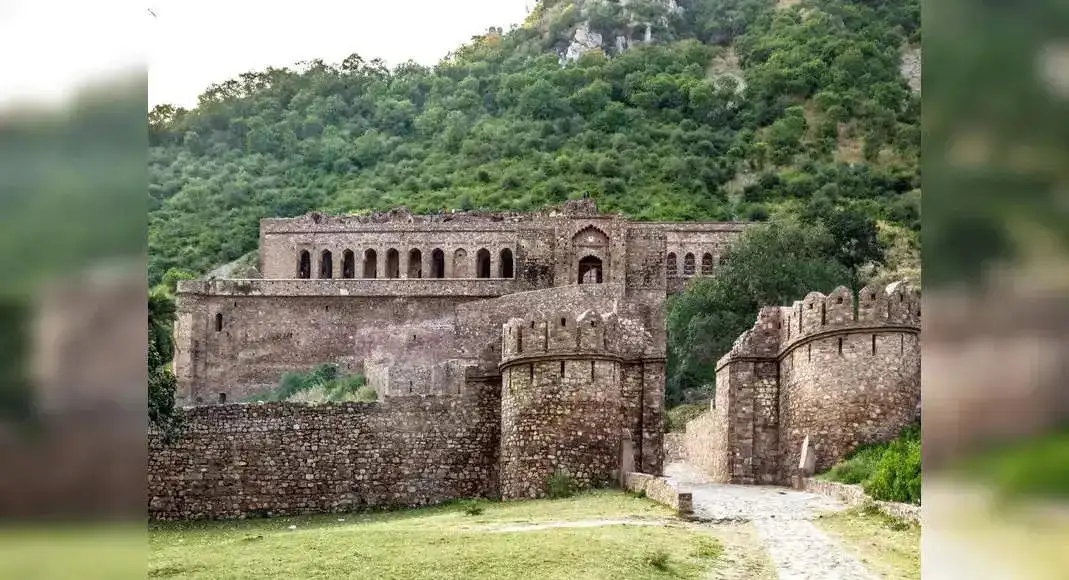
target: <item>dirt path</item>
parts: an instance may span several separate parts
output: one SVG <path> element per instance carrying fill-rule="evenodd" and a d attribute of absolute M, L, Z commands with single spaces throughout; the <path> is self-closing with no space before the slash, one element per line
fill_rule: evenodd
<path fill-rule="evenodd" d="M 696 517 L 709 522 L 751 522 L 775 567 L 781 580 L 873 580 L 877 579 L 860 562 L 837 542 L 813 524 L 812 519 L 822 512 L 843 510 L 847 507 L 833 498 L 777 487 L 730 485 L 705 483 L 683 464 L 666 465 L 665 474 L 676 482 L 682 491 L 691 491 Z"/>

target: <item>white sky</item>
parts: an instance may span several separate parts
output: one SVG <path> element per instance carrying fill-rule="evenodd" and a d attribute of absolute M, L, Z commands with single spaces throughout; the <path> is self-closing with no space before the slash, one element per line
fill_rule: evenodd
<path fill-rule="evenodd" d="M 198 95 L 211 84 L 235 78 L 238 74 L 271 66 L 289 66 L 298 61 L 318 58 L 335 63 L 355 52 L 369 60 L 378 56 L 391 66 L 410 59 L 430 66 L 462 43 L 494 26 L 508 28 L 523 21 L 534 0 L 102 0 L 0 0 L 0 109 L 14 100 L 57 101 L 90 79 L 147 62 L 149 66 L 149 106 L 165 102 L 187 107 L 195 106 Z"/>

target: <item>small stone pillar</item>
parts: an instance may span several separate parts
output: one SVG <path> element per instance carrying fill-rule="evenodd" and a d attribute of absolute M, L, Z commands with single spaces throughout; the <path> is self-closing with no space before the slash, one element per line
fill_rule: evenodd
<path fill-rule="evenodd" d="M 621 487 L 626 487 L 626 474 L 635 471 L 634 452 L 634 444 L 632 440 L 630 432 L 624 429 L 621 436 L 620 455 L 620 460 L 619 464 L 620 468 L 619 481 Z"/>

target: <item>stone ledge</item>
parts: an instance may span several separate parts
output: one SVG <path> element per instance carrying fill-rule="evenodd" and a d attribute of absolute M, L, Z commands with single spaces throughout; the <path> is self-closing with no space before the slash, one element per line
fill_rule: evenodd
<path fill-rule="evenodd" d="M 634 492 L 644 492 L 648 498 L 676 510 L 679 516 L 689 516 L 693 514 L 692 494 L 688 492 L 680 492 L 667 478 L 638 472 L 629 472 L 625 474 L 624 488 Z"/>
<path fill-rule="evenodd" d="M 808 492 L 834 497 L 851 506 L 859 506 L 870 502 L 876 505 L 886 515 L 911 523 L 920 524 L 920 518 L 921 506 L 903 503 L 874 500 L 868 496 L 860 485 L 853 485 L 821 480 L 813 478 L 800 478 L 800 484 L 797 478 L 795 487 Z"/>

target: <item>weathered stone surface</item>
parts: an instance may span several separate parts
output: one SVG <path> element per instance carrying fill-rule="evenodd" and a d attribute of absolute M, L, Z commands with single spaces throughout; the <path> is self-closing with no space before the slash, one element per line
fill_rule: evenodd
<path fill-rule="evenodd" d="M 688 516 L 693 514 L 692 493 L 679 491 L 676 483 L 665 477 L 635 472 L 625 473 L 625 489 L 635 492 L 644 492 L 648 498 L 676 510 L 680 516 Z"/>
<path fill-rule="evenodd" d="M 842 287 L 827 296 L 815 291 L 790 307 L 763 308 L 754 327 L 739 337 L 732 350 L 718 362 L 716 399 L 712 409 L 687 424 L 686 445 L 687 460 L 715 481 L 737 483 L 787 484 L 799 466 L 803 441 L 808 439 L 815 455 L 814 470 L 820 473 L 840 461 L 860 445 L 892 439 L 917 418 L 920 400 L 920 297 L 899 283 L 883 288 L 864 287 L 857 298 L 856 316 L 854 294 Z"/>
<path fill-rule="evenodd" d="M 871 503 L 886 514 L 901 520 L 919 524 L 921 507 L 917 505 L 895 502 L 877 501 L 868 496 L 860 485 L 852 485 L 806 477 L 800 479 L 801 485 L 795 486 L 807 492 L 816 493 L 836 498 L 848 505 L 855 506 Z"/>
<path fill-rule="evenodd" d="M 149 437 L 148 490 L 149 517 L 155 519 L 234 518 L 252 514 L 285 515 L 355 510 L 365 507 L 387 507 L 427 505 L 464 497 L 497 497 L 499 394 L 492 384 L 477 391 L 456 396 L 417 396 L 394 399 L 386 403 L 352 403 L 325 405 L 281 403 L 200 407 L 183 411 L 185 431 L 175 442 L 165 443 L 155 431 Z"/>

